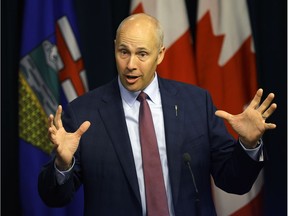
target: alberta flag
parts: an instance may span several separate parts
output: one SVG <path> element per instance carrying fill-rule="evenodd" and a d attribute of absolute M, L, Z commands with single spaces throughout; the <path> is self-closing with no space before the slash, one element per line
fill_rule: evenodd
<path fill-rule="evenodd" d="M 38 175 L 42 166 L 50 160 L 50 154 L 52 147 L 47 135 L 49 114 L 54 114 L 59 103 L 64 107 L 67 103 L 88 90 L 86 75 L 78 41 L 78 35 L 72 0 L 51 0 L 47 1 L 31 0 L 26 0 L 24 4 L 21 47 L 19 71 L 19 143 L 20 197 L 22 216 L 50 216 L 61 215 L 78 216 L 83 214 L 83 193 L 82 189 L 78 192 L 69 206 L 61 208 L 49 208 L 43 203 L 38 194 L 37 185 Z"/>

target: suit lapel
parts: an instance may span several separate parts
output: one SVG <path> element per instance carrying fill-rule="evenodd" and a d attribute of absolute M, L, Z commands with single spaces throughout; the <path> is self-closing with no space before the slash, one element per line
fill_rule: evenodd
<path fill-rule="evenodd" d="M 103 95 L 103 104 L 99 110 L 101 116 L 114 146 L 125 174 L 140 205 L 141 205 L 141 202 L 137 177 L 132 150 L 124 114 L 124 112 L 117 79 L 112 82 L 113 88 L 107 88 L 107 91 Z M 183 126 L 184 112 L 181 108 L 184 107 L 184 102 L 178 100 L 177 93 L 177 89 L 159 77 L 159 85 L 162 103 L 164 119 L 167 155 L 169 170 L 174 206 L 176 206 L 179 192 L 181 168 L 182 159 L 181 150 L 181 141 L 180 132 Z"/>
<path fill-rule="evenodd" d="M 111 88 L 107 88 L 108 92 L 106 91 L 103 96 L 103 105 L 99 111 L 104 123 L 106 127 L 115 149 L 119 158 L 119 160 L 130 184 L 139 203 L 141 206 L 141 201 L 137 178 L 132 150 L 128 132 L 126 122 L 125 120 L 123 107 L 118 85 L 116 78 L 112 83 L 113 87 Z"/>
<path fill-rule="evenodd" d="M 173 86 L 163 80 L 163 79 L 159 78 L 159 84 L 161 96 L 163 111 L 164 118 L 165 132 L 166 143 L 168 164 L 169 169 L 169 173 L 171 184 L 171 188 L 174 205 L 175 207 L 177 202 L 179 191 L 181 170 L 182 157 L 181 152 L 181 142 L 180 132 L 184 124 L 183 123 L 184 118 L 183 101 L 179 101 L 177 95 L 177 89 Z"/>

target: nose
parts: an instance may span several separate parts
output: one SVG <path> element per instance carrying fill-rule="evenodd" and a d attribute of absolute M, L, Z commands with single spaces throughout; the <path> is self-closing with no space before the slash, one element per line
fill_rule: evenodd
<path fill-rule="evenodd" d="M 127 63 L 127 69 L 130 71 L 132 71 L 136 69 L 136 64 L 137 58 L 135 56 L 131 55 Z"/>

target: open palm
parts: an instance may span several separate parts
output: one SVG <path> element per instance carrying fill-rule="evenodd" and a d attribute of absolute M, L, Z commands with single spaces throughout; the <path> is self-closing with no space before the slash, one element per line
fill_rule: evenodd
<path fill-rule="evenodd" d="M 274 94 L 272 93 L 269 94 L 262 104 L 260 104 L 263 93 L 263 89 L 258 89 L 258 90 L 253 99 L 249 105 L 242 113 L 237 115 L 233 115 L 225 111 L 221 110 L 216 111 L 215 114 L 220 117 L 228 121 L 232 127 L 239 136 L 239 138 L 244 145 L 248 148 L 253 148 L 256 146 L 258 141 L 263 135 L 266 130 L 276 128 L 276 125 L 272 123 L 266 123 L 266 119 L 271 116 L 277 107 L 276 103 L 271 103 L 274 98 Z"/>
<path fill-rule="evenodd" d="M 69 167 L 72 161 L 73 156 L 77 149 L 82 135 L 87 131 L 90 126 L 90 122 L 88 121 L 83 122 L 77 130 L 73 133 L 71 133 L 67 132 L 63 126 L 61 118 L 62 110 L 62 106 L 60 105 L 57 110 L 55 116 L 51 115 L 49 117 L 49 127 L 48 132 L 50 141 L 53 143 L 54 147 L 56 150 L 56 163 L 57 167 L 62 168 L 64 169 Z"/>

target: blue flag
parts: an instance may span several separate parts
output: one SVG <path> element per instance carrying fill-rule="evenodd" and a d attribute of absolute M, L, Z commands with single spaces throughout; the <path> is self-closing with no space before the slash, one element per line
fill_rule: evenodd
<path fill-rule="evenodd" d="M 51 159 L 50 155 L 52 147 L 47 135 L 48 127 L 48 118 L 49 114 L 54 114 L 59 103 L 65 108 L 65 104 L 82 94 L 88 91 L 88 87 L 84 65 L 79 46 L 75 15 L 73 11 L 73 0 L 51 0 L 47 1 L 31 0 L 26 0 L 23 13 L 23 23 L 21 47 L 21 57 L 19 67 L 19 143 L 20 197 L 22 216 L 65 216 L 63 215 L 76 216 L 83 215 L 83 191 L 81 187 L 72 201 L 68 206 L 61 208 L 50 208 L 45 205 L 38 194 L 37 185 L 38 175 L 42 166 Z"/>

